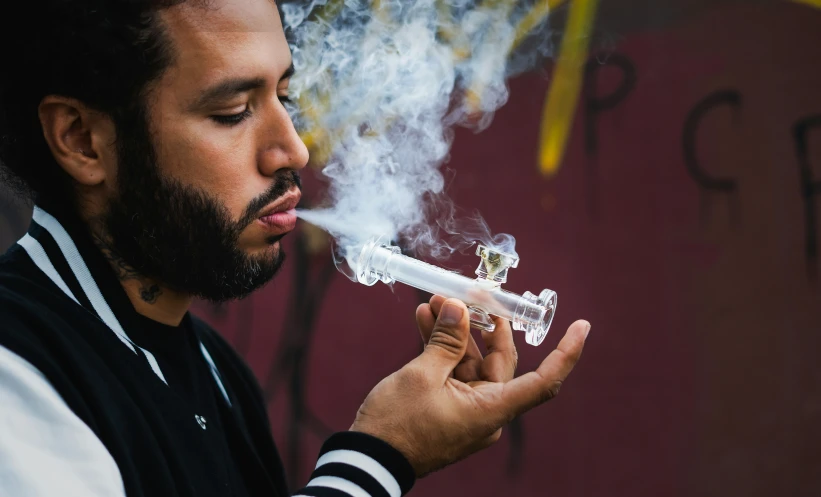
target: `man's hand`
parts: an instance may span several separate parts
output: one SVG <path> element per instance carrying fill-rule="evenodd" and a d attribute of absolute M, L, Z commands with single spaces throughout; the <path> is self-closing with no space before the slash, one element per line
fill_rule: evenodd
<path fill-rule="evenodd" d="M 467 307 L 458 300 L 434 296 L 429 303 L 417 308 L 417 322 L 426 345 L 423 353 L 400 370 L 380 382 L 370 393 L 360 408 L 351 430 L 367 433 L 388 442 L 406 457 L 419 477 L 462 459 L 494 443 L 501 436 L 501 428 L 517 416 L 554 397 L 580 357 L 590 325 L 584 321 L 574 322 L 558 346 L 536 370 L 514 379 L 517 355 L 509 322 L 496 318 L 496 332 L 481 334 L 489 353 L 483 358 L 471 335 Z"/>

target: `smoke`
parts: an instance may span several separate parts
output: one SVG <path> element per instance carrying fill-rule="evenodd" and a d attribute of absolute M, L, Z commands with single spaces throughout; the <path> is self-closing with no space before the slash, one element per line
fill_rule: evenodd
<path fill-rule="evenodd" d="M 502 0 L 474 1 L 396 0 L 379 2 L 316 0 L 283 4 L 284 23 L 289 31 L 296 72 L 290 83 L 290 95 L 297 103 L 292 110 L 295 122 L 309 142 L 320 145 L 313 157 L 326 165 L 322 172 L 330 180 L 328 204 L 318 209 L 298 211 L 299 217 L 328 231 L 336 239 L 343 257 L 353 256 L 361 244 L 375 236 L 397 241 L 420 256 L 440 258 L 478 242 L 515 255 L 515 239 L 508 234 L 494 235 L 478 213 L 463 214 L 444 193 L 445 180 L 439 168 L 448 158 L 455 126 L 467 126 L 478 132 L 489 126 L 493 113 L 509 99 L 505 78 L 529 68 L 550 49 L 544 44 L 532 40 L 547 36 L 532 36 L 526 53 L 510 57 L 516 35 L 516 21 L 524 17 L 530 6 Z"/>

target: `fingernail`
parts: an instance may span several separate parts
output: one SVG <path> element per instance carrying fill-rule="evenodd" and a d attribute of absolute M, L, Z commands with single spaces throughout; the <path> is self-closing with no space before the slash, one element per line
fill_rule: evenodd
<path fill-rule="evenodd" d="M 591 329 L 592 325 L 588 322 L 587 321 L 585 332 L 585 339 L 586 339 Z"/>
<path fill-rule="evenodd" d="M 447 325 L 454 325 L 458 324 L 461 320 L 463 315 L 463 310 L 460 306 L 453 304 L 449 303 L 445 303 L 442 308 L 439 315 L 439 319 L 440 323 Z"/>

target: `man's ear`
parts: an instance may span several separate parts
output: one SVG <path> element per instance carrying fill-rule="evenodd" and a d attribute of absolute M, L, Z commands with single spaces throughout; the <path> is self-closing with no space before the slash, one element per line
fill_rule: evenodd
<path fill-rule="evenodd" d="M 113 123 L 109 117 L 88 107 L 78 100 L 59 96 L 49 95 L 40 102 L 38 111 L 45 138 L 52 153 L 59 165 L 78 183 L 85 186 L 95 186 L 104 182 L 113 172 L 115 129 Z"/>

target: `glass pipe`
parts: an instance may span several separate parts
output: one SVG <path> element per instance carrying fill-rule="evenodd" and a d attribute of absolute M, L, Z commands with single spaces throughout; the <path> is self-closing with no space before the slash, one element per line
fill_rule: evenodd
<path fill-rule="evenodd" d="M 506 282 L 508 270 L 518 266 L 518 257 L 493 250 L 483 245 L 478 246 L 476 253 L 481 259 L 474 279 L 432 265 L 402 254 L 399 247 L 387 245 L 376 239 L 365 244 L 354 262 L 355 277 L 360 283 L 371 286 L 380 281 L 389 284 L 399 282 L 430 293 L 461 300 L 469 307 L 471 326 L 486 331 L 494 331 L 495 325 L 491 315 L 511 321 L 514 330 L 525 331 L 527 343 L 536 346 L 542 343 L 552 322 L 557 303 L 557 296 L 554 291 L 545 289 L 538 295 L 528 292 L 521 296 L 502 289 L 501 284 Z"/>

